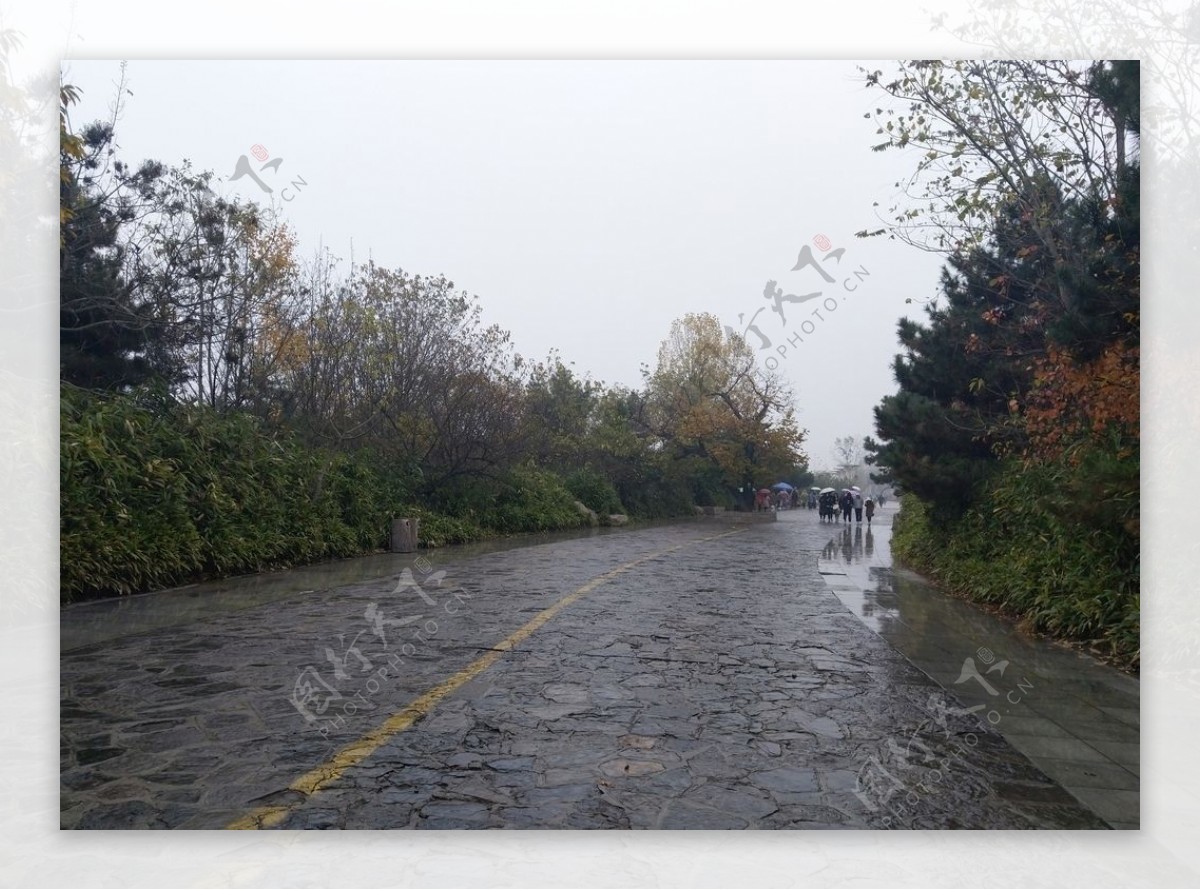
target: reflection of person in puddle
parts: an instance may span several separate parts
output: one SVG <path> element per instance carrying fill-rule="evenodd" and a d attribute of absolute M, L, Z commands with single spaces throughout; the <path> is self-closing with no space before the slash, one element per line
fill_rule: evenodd
<path fill-rule="evenodd" d="M 842 557 L 847 564 L 853 562 L 852 553 L 851 532 L 848 526 L 843 529 L 841 545 Z"/>
<path fill-rule="evenodd" d="M 856 526 L 855 529 L 853 553 L 860 561 L 863 554 L 863 538 L 861 526 Z"/>
<path fill-rule="evenodd" d="M 874 547 L 873 538 L 873 534 L 869 525 L 865 537 L 865 554 L 868 558 L 872 556 Z"/>
<path fill-rule="evenodd" d="M 831 539 L 825 546 L 823 549 L 822 554 L 823 559 L 830 560 L 836 556 L 837 552 L 837 548 L 835 542 Z"/>

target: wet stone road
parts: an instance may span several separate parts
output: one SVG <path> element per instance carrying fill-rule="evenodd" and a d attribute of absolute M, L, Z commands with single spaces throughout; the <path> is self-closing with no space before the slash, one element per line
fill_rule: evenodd
<path fill-rule="evenodd" d="M 719 518 L 461 558 L 433 552 L 416 559 L 406 572 L 246 608 L 64 651 L 61 660 L 61 825 L 71 828 L 1105 828 L 1101 822 L 850 613 L 817 572 L 817 558 L 832 532 L 805 510 L 772 523 L 740 526 Z"/>

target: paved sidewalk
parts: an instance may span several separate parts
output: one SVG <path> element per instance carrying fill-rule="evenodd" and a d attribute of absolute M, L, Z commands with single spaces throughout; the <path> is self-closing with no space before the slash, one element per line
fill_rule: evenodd
<path fill-rule="evenodd" d="M 819 570 L 841 602 L 917 667 L 972 708 L 1000 734 L 1079 801 L 1118 830 L 1139 828 L 1139 724 L 1140 686 L 1138 679 L 1066 646 L 1020 634 L 1010 624 L 980 608 L 938 591 L 910 570 L 893 566 L 889 545 L 894 508 L 890 506 L 869 526 L 828 525 L 831 540 L 822 551 Z"/>

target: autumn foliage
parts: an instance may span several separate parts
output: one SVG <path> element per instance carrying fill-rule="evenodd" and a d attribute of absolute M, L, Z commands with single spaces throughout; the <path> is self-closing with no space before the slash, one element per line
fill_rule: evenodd
<path fill-rule="evenodd" d="M 1051 346 L 1045 355 L 1036 359 L 1032 388 L 1024 406 L 1023 419 L 1030 455 L 1042 459 L 1058 458 L 1083 441 L 1097 446 L 1105 444 L 1114 434 L 1119 438 L 1121 456 L 1132 456 L 1140 438 L 1140 368 L 1138 347 L 1119 342 L 1108 345 L 1098 359 L 1080 363 L 1063 347 Z"/>

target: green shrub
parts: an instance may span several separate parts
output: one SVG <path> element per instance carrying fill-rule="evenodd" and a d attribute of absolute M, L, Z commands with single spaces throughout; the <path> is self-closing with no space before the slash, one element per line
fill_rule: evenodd
<path fill-rule="evenodd" d="M 503 487 L 483 517 L 483 525 L 503 534 L 546 531 L 575 528 L 588 524 L 588 519 L 574 505 L 575 497 L 568 489 L 561 478 L 549 472 L 527 467 L 512 470 L 505 478 Z"/>
<path fill-rule="evenodd" d="M 168 583 L 189 576 L 205 559 L 206 549 L 188 505 L 192 485 L 187 475 L 188 442 L 172 447 L 177 432 L 166 422 L 126 399 L 94 400 L 71 388 L 63 389 L 60 412 L 60 552 L 62 597 L 67 600 L 84 590 L 127 592 Z"/>
<path fill-rule="evenodd" d="M 628 509 L 629 514 L 639 519 L 653 519 L 692 515 L 694 502 L 691 490 L 686 478 L 670 471 L 669 465 L 664 461 L 639 464 L 635 474 L 621 480 L 616 486 L 620 500 Z"/>
<path fill-rule="evenodd" d="M 621 514 L 626 512 L 613 484 L 594 469 L 586 468 L 574 472 L 565 479 L 566 487 L 574 497 L 590 509 L 602 517 L 612 514 Z"/>
<path fill-rule="evenodd" d="M 101 397 L 64 386 L 61 399 L 60 468 L 60 586 L 62 599 L 141 591 L 206 577 L 217 577 L 363 553 L 385 545 L 391 515 L 408 496 L 405 476 L 373 465 L 370 457 L 306 449 L 290 437 L 269 434 L 253 417 L 179 405 L 146 395 Z"/>
<path fill-rule="evenodd" d="M 893 532 L 892 549 L 897 556 L 955 592 L 1022 617 L 1032 630 L 1096 645 L 1119 662 L 1136 667 L 1140 653 L 1140 604 L 1136 501 L 1128 496 L 1127 480 L 1136 478 L 1136 464 L 1118 470 L 1099 455 L 1085 457 L 1079 462 L 1008 462 L 958 522 L 941 526 L 932 521 L 927 506 L 910 493 L 902 496 L 902 509 Z M 1094 484 L 1098 478 L 1110 480 L 1107 488 Z"/>

